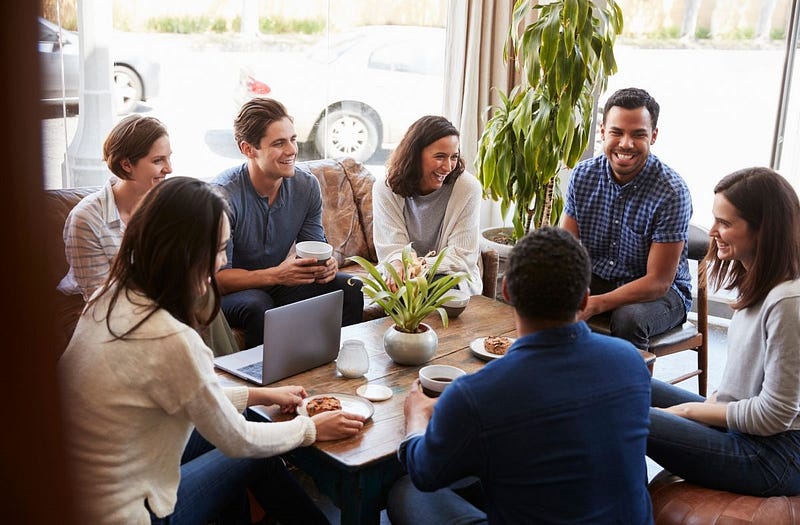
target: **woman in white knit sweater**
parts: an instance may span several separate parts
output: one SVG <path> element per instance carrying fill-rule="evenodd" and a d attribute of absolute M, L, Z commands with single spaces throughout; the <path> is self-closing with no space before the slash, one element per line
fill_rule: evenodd
<path fill-rule="evenodd" d="M 375 247 L 380 262 L 389 261 L 401 273 L 400 253 L 409 242 L 417 254 L 423 256 L 432 251 L 438 253 L 447 246 L 448 251 L 438 269 L 440 273 L 447 274 L 462 271 L 468 273 L 470 279 L 458 285 L 472 295 L 482 293 L 482 283 L 479 265 L 479 230 L 481 185 L 473 175 L 465 171 L 464 161 L 459 154 L 459 132 L 446 118 L 438 116 L 424 116 L 411 125 L 403 138 L 388 160 L 385 183 L 376 183 L 373 188 L 373 227 Z"/>
<path fill-rule="evenodd" d="M 712 488 L 760 496 L 794 495 L 800 493 L 800 309 L 800 203 L 792 186 L 772 169 L 755 167 L 741 170 L 724 177 L 716 186 L 713 208 L 714 224 L 710 231 L 711 245 L 705 262 L 710 265 L 708 276 L 713 287 L 734 290 L 738 293 L 728 332 L 728 355 L 725 370 L 718 389 L 706 399 L 680 388 L 652 380 L 652 401 L 651 420 L 647 454 L 667 470 L 697 484 Z"/>
<path fill-rule="evenodd" d="M 69 345 L 59 362 L 61 398 L 68 426 L 68 451 L 80 507 L 87 523 L 126 524 L 224 522 L 247 510 L 245 489 L 249 487 L 261 506 L 282 523 L 324 523 L 328 521 L 287 471 L 278 455 L 317 440 L 336 439 L 357 434 L 363 426 L 363 418 L 336 411 L 279 423 L 250 422 L 241 413 L 250 405 L 277 405 L 291 413 L 307 394 L 300 385 L 275 388 L 221 387 L 214 369 L 212 353 L 196 332 L 219 312 L 219 295 L 213 274 L 224 262 L 230 232 L 224 199 L 207 183 L 188 177 L 169 178 L 149 191 L 129 222 L 108 279 L 88 303 Z M 188 447 L 182 463 L 181 456 L 194 427 L 212 446 Z M 215 299 L 212 313 L 203 308 L 209 289 Z"/>

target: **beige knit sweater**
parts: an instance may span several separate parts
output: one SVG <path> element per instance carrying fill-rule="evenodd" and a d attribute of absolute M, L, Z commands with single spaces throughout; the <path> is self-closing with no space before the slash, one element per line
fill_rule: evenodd
<path fill-rule="evenodd" d="M 301 417 L 282 423 L 248 422 L 242 415 L 249 394 L 246 387 L 222 389 L 214 371 L 211 351 L 195 331 L 162 310 L 157 312 L 126 341 L 113 340 L 106 326 L 107 300 L 102 300 L 82 315 L 72 339 L 59 363 L 61 399 L 68 426 L 67 450 L 71 460 L 80 499 L 78 506 L 86 511 L 89 523 L 150 524 L 150 518 L 145 506 L 145 499 L 156 516 L 162 517 L 173 513 L 179 481 L 181 455 L 193 427 L 224 453 L 231 456 L 271 456 L 313 443 L 316 436 L 315 426 L 309 418 Z M 142 295 L 119 295 L 110 324 L 120 334 L 146 314 L 150 301 Z"/>

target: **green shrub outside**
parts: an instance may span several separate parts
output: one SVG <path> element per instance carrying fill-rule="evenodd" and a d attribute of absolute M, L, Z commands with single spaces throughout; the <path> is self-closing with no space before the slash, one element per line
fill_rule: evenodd
<path fill-rule="evenodd" d="M 287 19 L 276 17 L 259 18 L 259 28 L 262 33 L 271 34 L 299 33 L 302 34 L 314 34 L 321 33 L 325 28 L 325 20 L 320 18 L 314 19 Z"/>
<path fill-rule="evenodd" d="M 221 33 L 229 31 L 238 32 L 241 27 L 241 18 L 237 16 L 229 22 L 224 18 L 220 17 L 212 19 L 206 16 L 196 17 L 188 17 L 163 16 L 150 18 L 147 23 L 147 29 L 154 32 L 186 34 L 209 32 Z M 279 17 L 261 17 L 259 21 L 259 30 L 266 34 L 319 34 L 325 29 L 325 21 L 321 18 L 295 19 L 286 19 Z"/>
<path fill-rule="evenodd" d="M 223 33 L 227 31 L 227 22 L 224 18 L 218 17 L 212 23 L 211 27 L 211 31 L 218 33 Z"/>
<path fill-rule="evenodd" d="M 647 34 L 650 39 L 660 40 L 665 40 L 678 39 L 680 36 L 680 28 L 676 26 L 669 26 Z"/>

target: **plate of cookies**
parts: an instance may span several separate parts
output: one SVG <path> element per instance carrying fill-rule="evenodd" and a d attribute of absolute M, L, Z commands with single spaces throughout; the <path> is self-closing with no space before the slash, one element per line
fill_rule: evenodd
<path fill-rule="evenodd" d="M 370 401 L 361 397 L 349 394 L 339 393 L 328 393 L 310 396 L 304 399 L 302 403 L 297 409 L 297 414 L 310 417 L 321 412 L 340 410 L 361 415 L 368 419 L 374 414 L 374 406 Z"/>
<path fill-rule="evenodd" d="M 484 360 L 491 360 L 503 357 L 508 349 L 516 339 L 504 336 L 488 336 L 477 338 L 470 343 L 470 348 L 473 354 L 477 357 Z"/>

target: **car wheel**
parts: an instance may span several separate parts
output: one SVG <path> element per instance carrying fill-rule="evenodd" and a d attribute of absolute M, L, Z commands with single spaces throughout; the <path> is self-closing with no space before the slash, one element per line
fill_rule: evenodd
<path fill-rule="evenodd" d="M 123 65 L 114 65 L 113 77 L 114 85 L 115 108 L 118 113 L 129 113 L 134 111 L 143 97 L 143 87 L 141 79 L 133 69 Z"/>
<path fill-rule="evenodd" d="M 320 121 L 315 134 L 315 146 L 320 156 L 332 158 L 346 156 L 351 157 L 360 162 L 368 160 L 375 152 L 379 145 L 379 136 L 377 123 L 371 115 L 344 109 L 337 109 L 329 112 L 327 116 Z"/>

